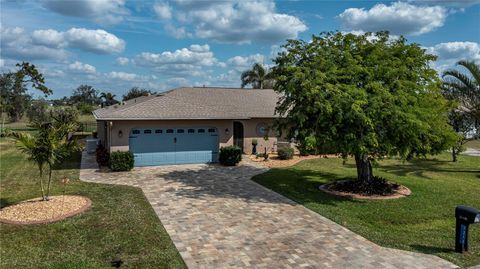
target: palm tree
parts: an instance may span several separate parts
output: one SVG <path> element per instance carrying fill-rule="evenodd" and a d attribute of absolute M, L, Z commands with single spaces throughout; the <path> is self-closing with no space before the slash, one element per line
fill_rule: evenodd
<path fill-rule="evenodd" d="M 111 105 L 119 103 L 117 102 L 119 101 L 115 100 L 116 95 L 113 94 L 109 92 L 102 92 L 100 96 L 100 98 L 104 99 L 104 101 L 103 103 L 108 106 Z"/>
<path fill-rule="evenodd" d="M 454 69 L 447 70 L 443 73 L 444 83 L 444 89 L 446 94 L 456 99 L 461 103 L 459 108 L 472 116 L 479 125 L 480 123 L 480 65 L 476 64 L 472 61 L 467 61 L 463 60 L 456 63 L 457 65 L 466 69 L 470 74 L 466 74 Z"/>
<path fill-rule="evenodd" d="M 243 88 L 247 85 L 251 84 L 253 89 L 259 89 L 272 88 L 274 84 L 273 73 L 266 69 L 259 63 L 255 63 L 252 67 L 253 68 L 242 73 L 241 78 L 242 83 L 241 86 Z"/>
<path fill-rule="evenodd" d="M 16 144 L 19 149 L 28 156 L 28 160 L 34 162 L 39 169 L 40 183 L 42 198 L 45 202 L 49 200 L 50 189 L 52 176 L 52 170 L 71 152 L 76 149 L 76 143 L 73 141 L 68 141 L 65 132 L 65 126 L 57 127 L 50 123 L 43 123 L 34 126 L 38 132 L 34 135 L 26 133 L 14 132 L 7 134 L 16 140 Z M 45 166 L 48 166 L 48 181 L 46 191 L 45 189 L 43 179 L 43 174 Z"/>

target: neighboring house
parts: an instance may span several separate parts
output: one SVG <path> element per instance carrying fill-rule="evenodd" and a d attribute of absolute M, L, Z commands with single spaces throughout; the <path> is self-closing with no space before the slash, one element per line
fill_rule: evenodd
<path fill-rule="evenodd" d="M 216 162 L 218 158 L 219 147 L 234 145 L 241 147 L 245 153 L 252 154 L 252 139 L 258 139 L 257 152 L 276 151 L 277 139 L 273 131 L 267 132 L 276 117 L 275 110 L 279 95 L 272 90 L 266 90 L 219 88 L 179 88 L 170 91 L 129 100 L 123 103 L 99 109 L 93 112 L 97 122 L 97 130 L 100 143 L 112 152 L 117 151 L 130 151 L 134 153 L 136 166 L 144 166 L 166 164 L 197 163 Z"/>

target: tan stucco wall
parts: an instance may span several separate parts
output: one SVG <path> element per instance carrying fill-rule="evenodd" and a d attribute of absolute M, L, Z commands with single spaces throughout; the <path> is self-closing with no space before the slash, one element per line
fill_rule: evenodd
<path fill-rule="evenodd" d="M 171 127 L 175 128 L 190 127 L 213 127 L 217 128 L 219 135 L 219 147 L 233 145 L 233 124 L 234 120 L 160 120 L 133 120 L 131 121 L 112 121 L 112 124 L 108 128 L 106 136 L 110 141 L 109 145 L 105 145 L 112 151 L 128 151 L 129 135 L 132 128 L 138 128 L 159 127 L 166 128 Z M 244 125 L 244 149 L 245 153 L 250 154 L 252 150 L 251 140 L 257 137 L 258 145 L 256 150 L 263 153 L 266 146 L 269 153 L 270 152 L 276 150 L 276 145 L 277 139 L 271 131 L 271 136 L 266 142 L 263 137 L 257 135 L 256 129 L 259 123 L 271 124 L 272 119 L 252 119 L 250 120 L 237 120 Z M 97 121 L 98 127 L 103 127 L 100 123 L 102 121 Z M 120 129 L 122 132 L 122 137 L 119 136 Z M 228 134 L 225 132 L 228 127 Z M 101 137 L 99 131 L 99 138 Z"/>

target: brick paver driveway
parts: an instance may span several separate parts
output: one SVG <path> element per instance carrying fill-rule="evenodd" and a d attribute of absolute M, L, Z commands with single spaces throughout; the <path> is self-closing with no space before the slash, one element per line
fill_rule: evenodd
<path fill-rule="evenodd" d="M 248 165 L 227 168 L 216 165 L 190 165 L 136 168 L 132 172 L 119 173 L 102 173 L 96 171 L 92 156 L 84 155 L 80 176 L 82 180 L 94 182 L 131 185 L 141 187 L 189 268 L 378 268 L 456 268 L 453 264 L 434 256 L 384 248 L 373 243 L 333 222 L 250 180 L 253 175 L 264 172 L 265 169 Z"/>

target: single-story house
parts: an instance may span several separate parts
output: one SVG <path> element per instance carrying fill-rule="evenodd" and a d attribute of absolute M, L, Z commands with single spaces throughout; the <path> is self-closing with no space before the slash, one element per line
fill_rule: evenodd
<path fill-rule="evenodd" d="M 97 122 L 97 136 L 101 144 L 105 146 L 110 152 L 119 151 L 130 151 L 135 155 L 135 166 L 143 166 L 167 164 L 200 163 L 217 162 L 219 149 L 224 146 L 237 145 L 247 154 L 252 154 L 252 140 L 256 138 L 258 143 L 257 152 L 269 152 L 276 151 L 278 139 L 273 131 L 267 131 L 276 117 L 275 108 L 280 95 L 272 90 L 268 89 L 254 90 L 256 89 L 190 87 L 177 89 L 125 101 L 119 104 L 95 110 L 93 114 Z"/>

